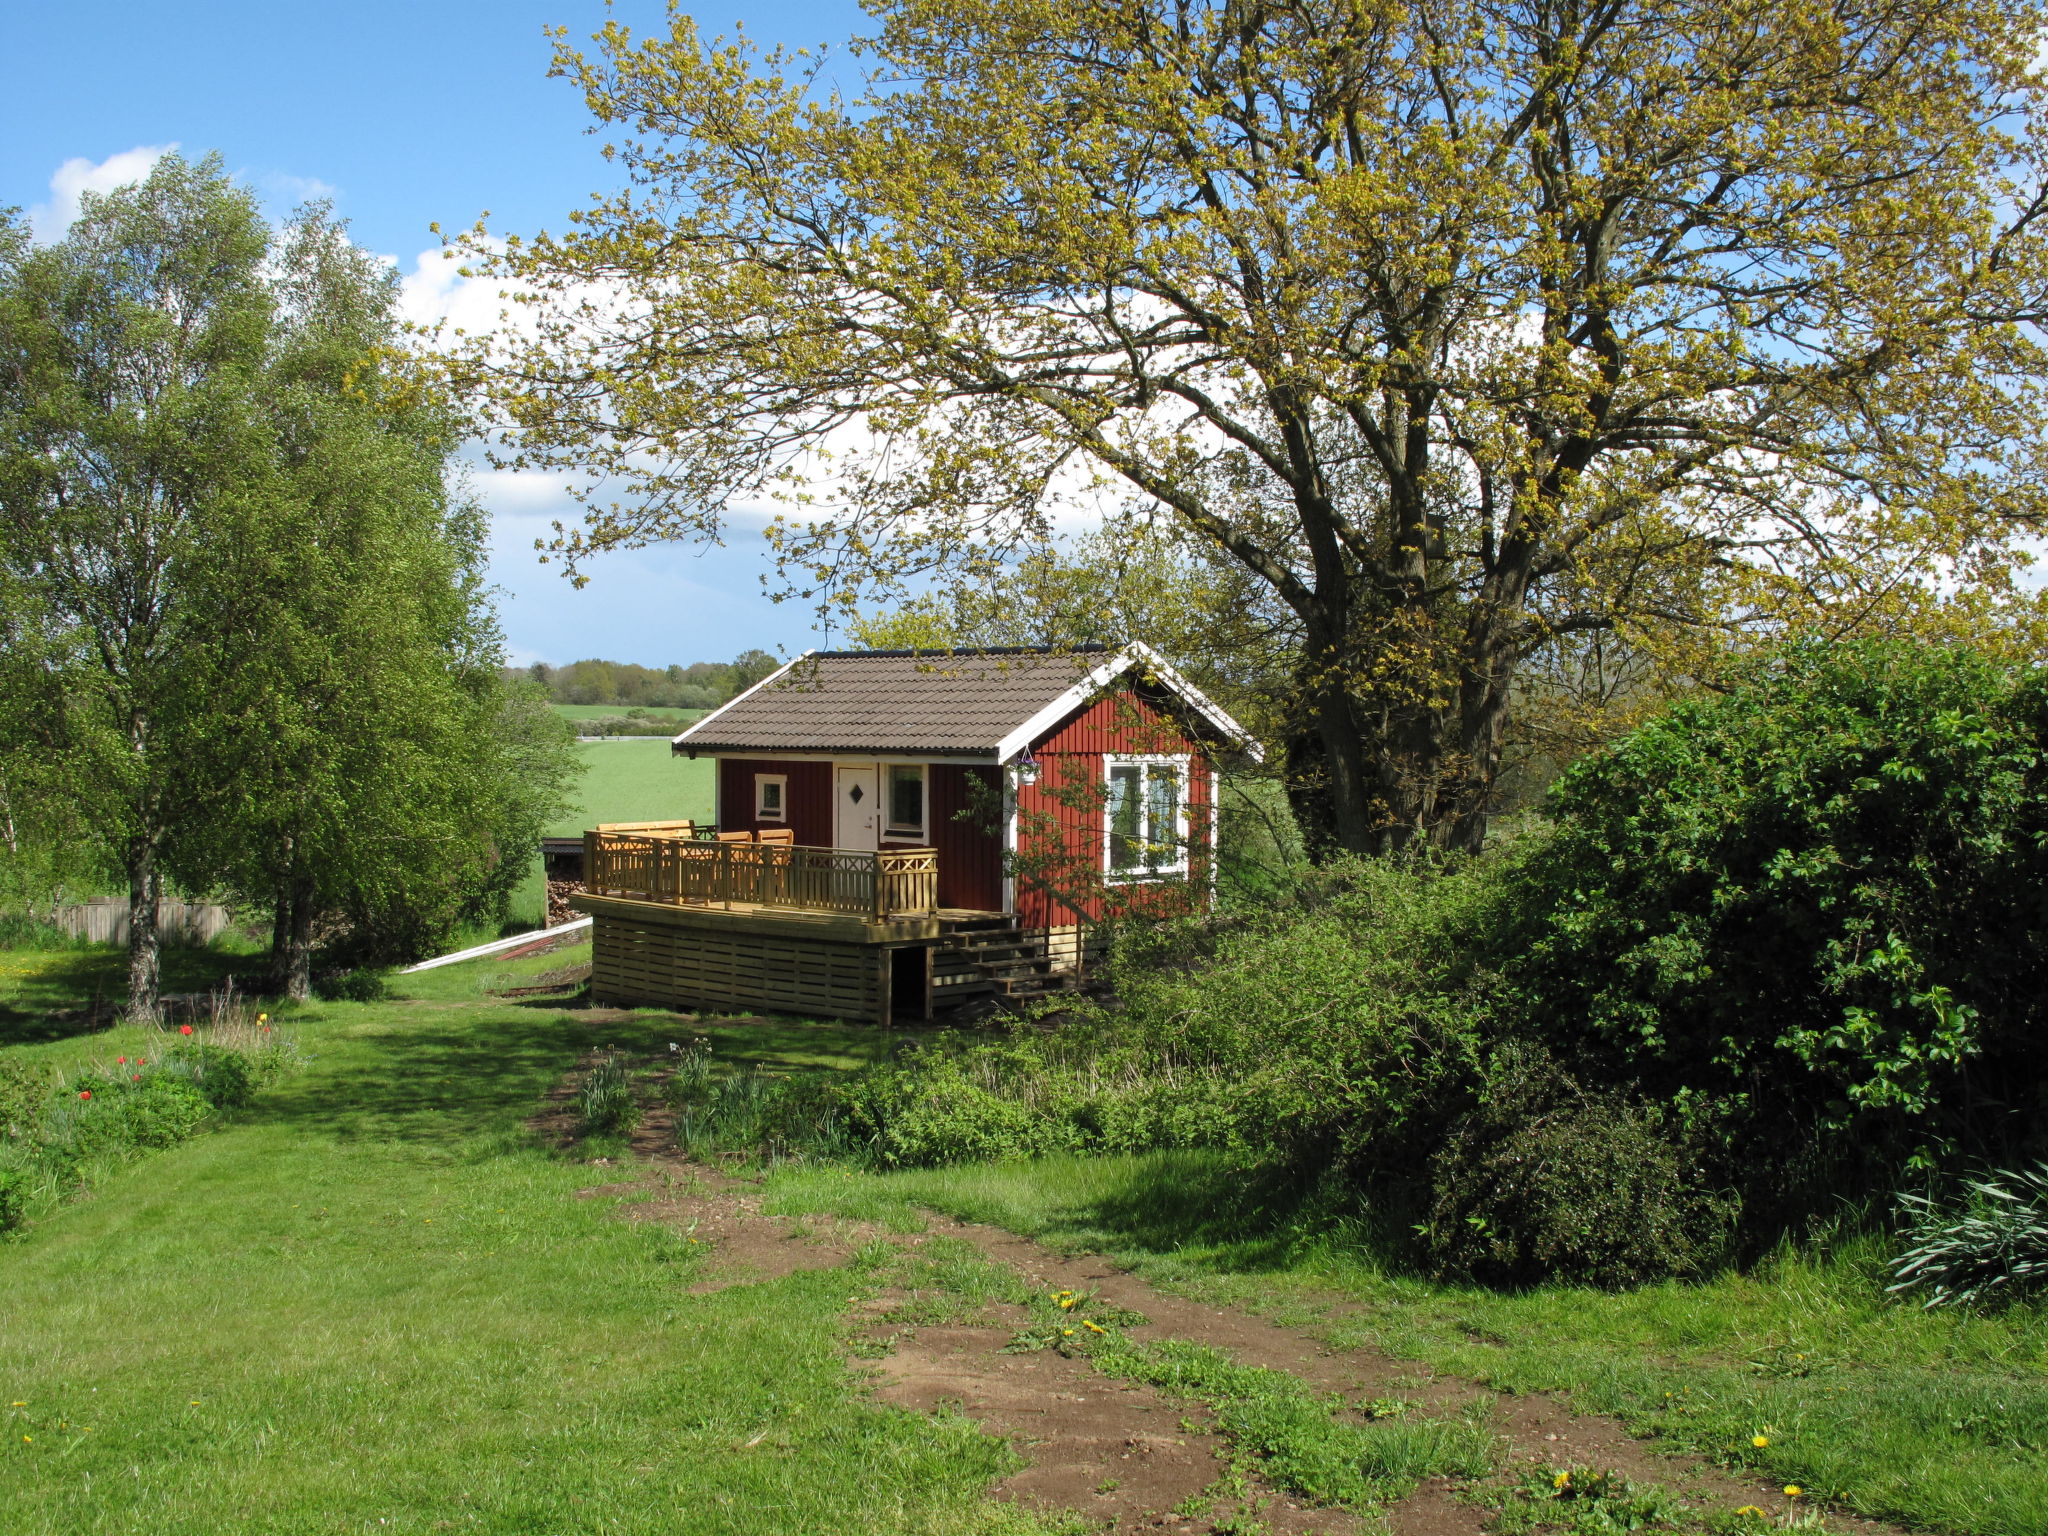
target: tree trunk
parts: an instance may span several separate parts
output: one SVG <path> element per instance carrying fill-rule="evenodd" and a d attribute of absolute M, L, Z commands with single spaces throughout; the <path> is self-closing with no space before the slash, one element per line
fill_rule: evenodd
<path fill-rule="evenodd" d="M 1297 717 L 1305 722 L 1284 742 L 1283 771 L 1290 803 L 1309 858 L 1319 863 L 1346 853 L 1381 857 L 1415 845 L 1476 853 L 1482 849 L 1505 737 L 1515 657 L 1498 614 L 1474 620 L 1450 706 L 1436 709 L 1425 703 L 1366 705 L 1345 685 L 1343 668 L 1308 666 L 1303 676 L 1339 679 L 1325 686 L 1305 682 Z M 1425 696 L 1434 689 L 1431 679 L 1414 679 L 1412 693 Z"/>
<path fill-rule="evenodd" d="M 289 915 L 283 971 L 283 989 L 286 997 L 295 1001 L 304 1001 L 309 998 L 314 907 L 311 882 L 300 878 L 291 883 L 288 905 Z"/>
<path fill-rule="evenodd" d="M 130 839 L 128 855 L 129 903 L 128 969 L 129 973 L 128 1019 L 135 1023 L 154 1024 L 160 1020 L 160 953 L 158 921 L 161 886 L 153 840 L 139 835 Z"/>

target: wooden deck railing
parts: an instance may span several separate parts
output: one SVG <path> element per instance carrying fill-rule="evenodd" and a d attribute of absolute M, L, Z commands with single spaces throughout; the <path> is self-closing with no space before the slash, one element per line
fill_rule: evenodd
<path fill-rule="evenodd" d="M 874 851 L 702 841 L 684 834 L 601 829 L 585 833 L 585 889 L 590 893 L 686 905 L 751 906 L 835 913 L 876 919 L 932 913 L 937 907 L 937 853 L 932 847 Z"/>

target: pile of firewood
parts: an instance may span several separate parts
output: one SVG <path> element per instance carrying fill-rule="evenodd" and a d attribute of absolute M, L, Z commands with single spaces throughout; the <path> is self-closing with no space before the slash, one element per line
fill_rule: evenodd
<path fill-rule="evenodd" d="M 551 879 L 546 882 L 546 927 L 553 928 L 580 916 L 568 904 L 571 897 L 582 892 L 584 887 L 581 881 Z"/>

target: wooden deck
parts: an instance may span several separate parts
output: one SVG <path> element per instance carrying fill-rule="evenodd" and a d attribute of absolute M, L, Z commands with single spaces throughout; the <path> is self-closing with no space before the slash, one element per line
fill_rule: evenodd
<path fill-rule="evenodd" d="M 585 890 L 590 894 L 689 908 L 758 913 L 778 911 L 824 914 L 873 923 L 932 917 L 937 911 L 937 852 L 931 848 L 857 850 L 707 839 L 684 823 L 669 827 L 601 827 L 585 833 Z"/>

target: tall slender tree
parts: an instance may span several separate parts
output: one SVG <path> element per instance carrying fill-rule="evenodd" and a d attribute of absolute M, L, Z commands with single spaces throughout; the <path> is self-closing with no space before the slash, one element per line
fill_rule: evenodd
<path fill-rule="evenodd" d="M 1412 0 L 879 0 L 869 90 L 842 100 L 817 61 L 705 44 L 685 16 L 644 40 L 610 23 L 589 56 L 563 43 L 556 67 L 580 85 L 627 179 L 556 235 L 472 247 L 533 322 L 476 345 L 476 377 L 495 392 L 514 459 L 578 471 L 590 513 L 558 546 L 570 561 L 653 537 L 713 537 L 734 500 L 780 493 L 800 509 L 777 532 L 796 591 L 850 605 L 863 587 L 1036 539 L 1060 494 L 1116 492 L 1174 518 L 1288 609 L 1301 637 L 1287 686 L 1286 767 L 1302 826 L 1321 848 L 1480 842 L 1519 673 L 1558 647 L 1607 632 L 1641 653 L 1735 630 L 1852 625 L 1936 601 L 1958 584 L 1998 589 L 2044 516 L 2044 174 L 2038 8 L 2021 0 Z"/>
<path fill-rule="evenodd" d="M 157 921 L 167 843 L 179 824 L 223 808 L 215 712 L 223 541 L 272 482 L 271 428 L 261 395 L 274 300 L 263 272 L 269 233 L 253 202 L 213 157 L 195 164 L 169 155 L 138 186 L 87 199 L 64 240 L 33 248 L 16 221 L 0 247 L 0 681 L 5 684 L 5 720 L 15 748 L 62 761 L 81 824 L 126 877 L 129 900 L 129 1011 L 140 1019 L 156 1015 L 159 988 Z"/>

